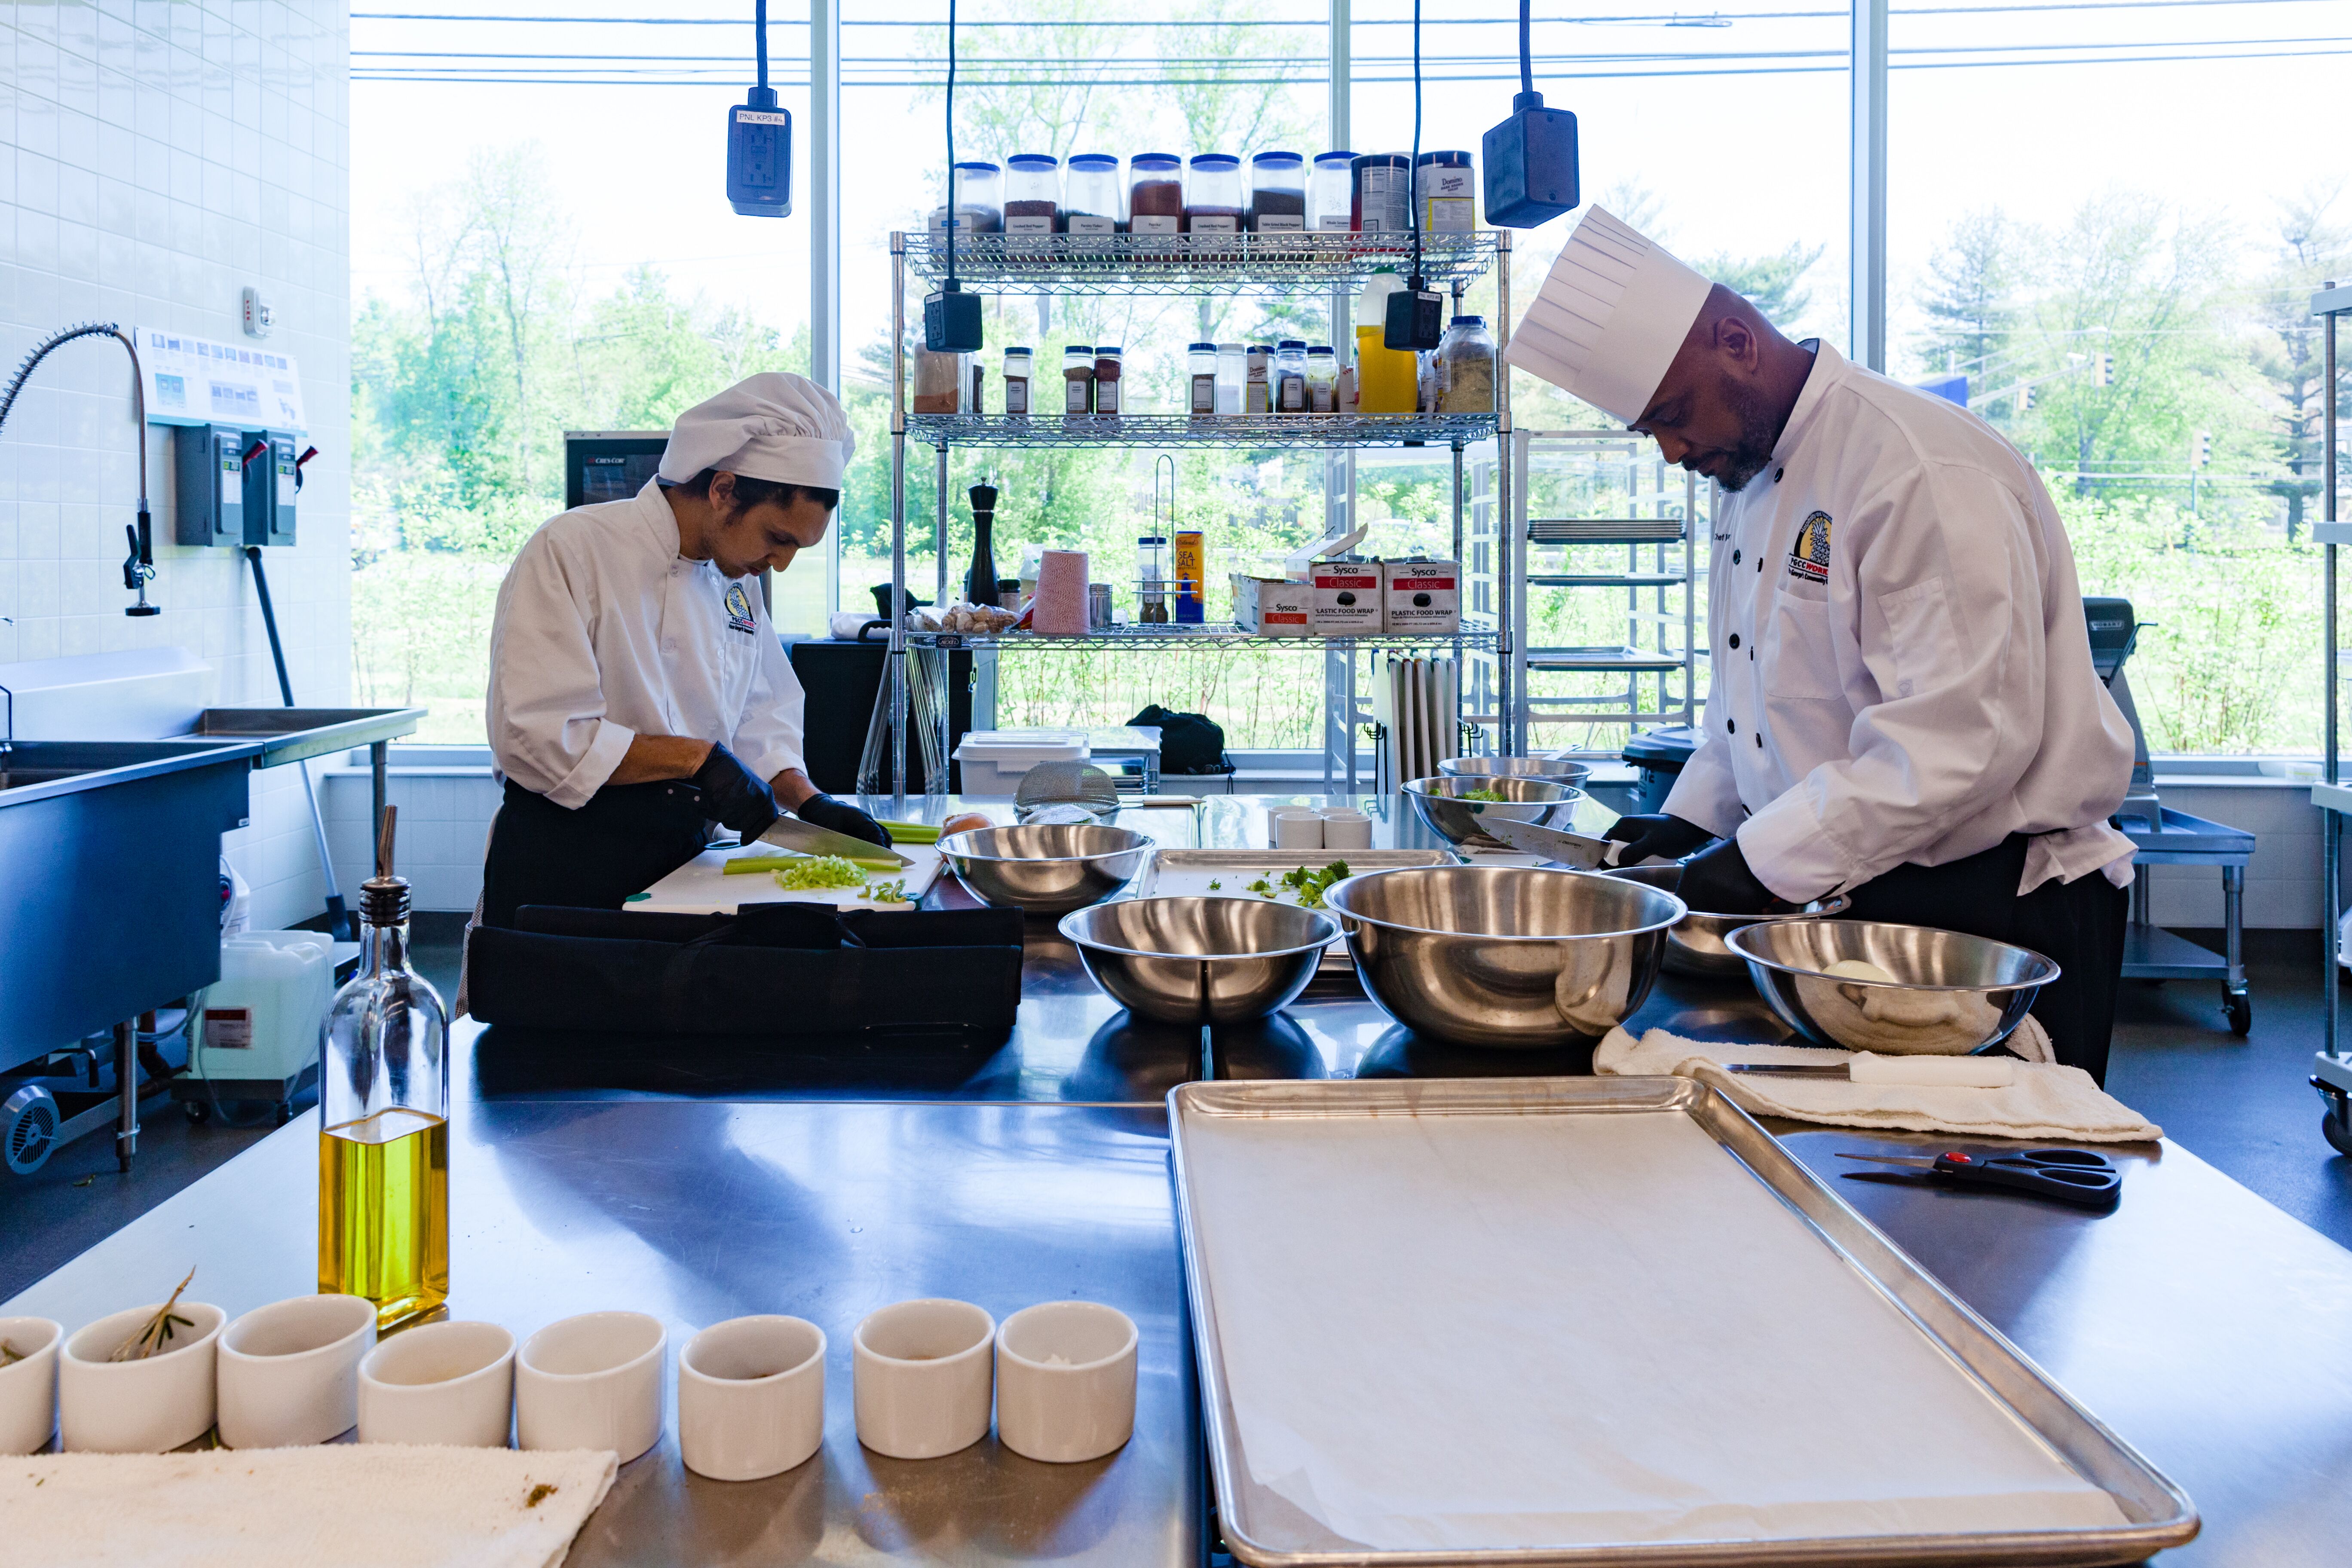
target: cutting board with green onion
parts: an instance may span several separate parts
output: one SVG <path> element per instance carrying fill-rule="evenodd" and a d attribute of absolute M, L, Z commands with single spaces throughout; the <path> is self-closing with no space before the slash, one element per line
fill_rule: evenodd
<path fill-rule="evenodd" d="M 785 890 L 770 870 L 727 874 L 727 862 L 743 857 L 782 862 L 789 859 L 772 846 L 755 844 L 746 850 L 734 847 L 708 850 L 664 878 L 625 908 L 635 911 L 705 914 L 735 912 L 740 904 L 790 901 L 830 904 L 843 908 L 896 908 L 866 897 L 866 887 Z M 871 868 L 868 884 L 903 880 L 908 900 L 919 900 L 939 877 L 942 863 L 936 845 L 900 844 L 895 848 L 910 862 L 902 871 Z"/>

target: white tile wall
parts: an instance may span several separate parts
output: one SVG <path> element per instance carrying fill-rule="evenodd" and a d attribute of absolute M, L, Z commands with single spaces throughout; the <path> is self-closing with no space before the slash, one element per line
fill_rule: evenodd
<path fill-rule="evenodd" d="M 2324 921 L 2320 872 L 2320 812 L 2311 804 L 2309 784 L 2277 781 L 2187 783 L 2158 780 L 2158 794 L 2168 807 L 2254 833 L 2258 842 L 2246 873 L 2244 922 L 2248 928 L 2318 929 Z M 2223 924 L 2221 882 L 2217 870 L 2188 866 L 2152 866 L 2140 868 L 2150 883 L 2151 915 L 2158 925 L 2216 929 Z"/>
<path fill-rule="evenodd" d="M 321 0 L 0 0 L 0 358 L 10 365 L 52 328 L 92 318 L 240 342 L 240 289 L 253 283 L 272 299 L 278 324 L 269 344 L 298 359 L 319 458 L 307 467 L 296 548 L 270 550 L 266 562 L 298 701 L 333 706 L 348 701 L 349 630 L 348 7 Z M 174 547 L 171 437 L 162 426 L 145 433 L 162 616 L 130 620 L 119 573 L 139 481 L 126 357 L 111 340 L 79 340 L 54 352 L 32 377 L 0 437 L 0 662 L 162 643 L 190 647 L 216 668 L 220 703 L 274 704 L 278 700 L 257 601 L 236 552 Z M 299 777 L 291 768 L 255 774 L 253 825 L 226 840 L 230 857 L 255 889 L 254 923 L 277 927 L 319 911 L 322 889 Z"/>
<path fill-rule="evenodd" d="M 501 792 L 484 765 L 437 770 L 394 769 L 387 779 L 387 802 L 397 808 L 396 869 L 410 881 L 414 910 L 471 912 L 479 895 L 488 828 Z M 371 776 L 365 768 L 344 765 L 321 773 L 322 800 L 337 875 L 347 901 L 355 903 L 357 885 L 373 872 Z"/>

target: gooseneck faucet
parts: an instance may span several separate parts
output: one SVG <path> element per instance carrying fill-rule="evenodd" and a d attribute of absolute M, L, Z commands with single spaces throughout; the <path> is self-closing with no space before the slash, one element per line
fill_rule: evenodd
<path fill-rule="evenodd" d="M 143 397 L 143 377 L 134 340 L 118 323 L 89 321 L 54 331 L 30 350 L 0 393 L 0 427 L 4 427 L 17 396 L 34 369 L 51 351 L 79 337 L 110 335 L 121 342 L 131 358 L 140 479 L 135 525 L 125 525 L 129 551 L 122 566 L 125 589 L 137 595 L 135 602 L 125 608 L 125 615 L 140 618 L 161 614 L 161 606 L 148 602 L 146 586 L 156 575 L 152 553 L 152 528 L 148 494 L 147 440 Z"/>

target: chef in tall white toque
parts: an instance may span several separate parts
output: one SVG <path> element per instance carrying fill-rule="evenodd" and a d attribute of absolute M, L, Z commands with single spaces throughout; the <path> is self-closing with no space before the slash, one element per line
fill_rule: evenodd
<path fill-rule="evenodd" d="M 788 808 L 804 820 L 885 846 L 889 836 L 866 814 L 815 789 L 802 768 L 803 691 L 771 623 L 754 574 L 788 569 L 799 552 L 820 545 L 837 503 L 855 440 L 839 401 L 799 374 L 758 374 L 684 413 L 672 431 L 656 477 L 631 500 L 574 508 L 549 521 L 523 545 L 499 592 L 492 637 L 487 726 L 505 789 L 484 869 L 483 923 L 507 926 L 523 903 L 614 908 L 701 851 L 709 818 L 754 838 Z"/>
<path fill-rule="evenodd" d="M 1609 834 L 1628 843 L 1622 861 L 1690 856 L 1680 890 L 1694 909 L 1742 913 L 1847 892 L 1853 918 L 1942 927 L 2032 948 L 2063 968 L 2033 1005 L 2061 1061 L 2105 1077 L 2134 850 L 2109 819 L 2126 794 L 2134 755 L 2131 730 L 2094 671 L 2073 553 L 2053 503 L 2032 466 L 1981 420 L 1953 404 L 1848 363 L 1826 342 L 1790 342 L 1746 300 L 1700 276 L 1601 208 L 1590 207 L 1511 338 L 1506 357 L 1656 440 L 1666 460 L 1716 481 L 1708 604 L 1712 672 L 1704 737 L 1658 814 L 1626 816 Z"/>

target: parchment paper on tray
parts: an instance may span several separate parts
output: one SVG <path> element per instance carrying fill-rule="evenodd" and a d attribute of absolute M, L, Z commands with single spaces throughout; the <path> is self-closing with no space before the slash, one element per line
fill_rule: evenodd
<path fill-rule="evenodd" d="M 1201 1259 L 1242 1468 L 1298 1538 L 1257 1542 L 1265 1549 L 1491 1552 L 1540 1547 L 2122 1528 L 2119 1506 L 1905 1315 L 1687 1114 L 1618 1110 L 1598 1114 L 1179 1115 L 1189 1243 Z"/>

